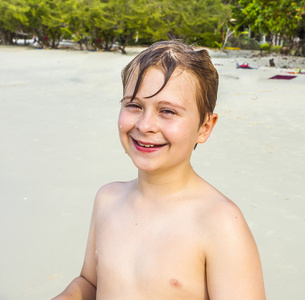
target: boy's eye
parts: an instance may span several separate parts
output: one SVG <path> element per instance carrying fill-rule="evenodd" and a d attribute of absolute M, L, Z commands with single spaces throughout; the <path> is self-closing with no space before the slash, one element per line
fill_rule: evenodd
<path fill-rule="evenodd" d="M 138 104 L 134 103 L 128 103 L 126 106 L 126 107 L 131 108 L 140 109 L 141 108 Z"/>
<path fill-rule="evenodd" d="M 163 109 L 162 111 L 161 109 L 161 112 L 167 114 L 174 115 L 177 113 L 175 111 L 167 109 Z"/>

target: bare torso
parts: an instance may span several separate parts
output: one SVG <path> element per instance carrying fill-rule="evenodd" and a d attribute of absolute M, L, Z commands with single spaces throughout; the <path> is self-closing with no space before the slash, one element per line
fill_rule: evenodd
<path fill-rule="evenodd" d="M 155 203 L 141 203 L 141 199 L 134 200 L 132 194 L 119 192 L 112 200 L 105 210 L 97 211 L 95 249 L 95 257 L 97 276 L 97 299 L 146 299 L 208 299 L 205 269 L 205 264 L 203 244 L 205 233 L 199 229 L 203 227 L 198 225 L 202 221 L 198 199 L 169 199 L 169 203 L 163 206 Z"/>
<path fill-rule="evenodd" d="M 154 189 L 143 196 L 136 187 L 135 181 L 124 183 L 112 183 L 102 188 L 97 194 L 90 229 L 85 259 L 81 275 L 90 286 L 96 288 L 96 300 L 115 300 L 186 299 L 190 300 L 225 299 L 230 295 L 228 299 L 254 299 L 265 300 L 264 288 L 260 260 L 255 242 L 242 214 L 236 205 L 200 178 L 196 177 L 190 186 L 184 187 L 182 193 L 170 193 L 162 199 L 153 195 Z"/>

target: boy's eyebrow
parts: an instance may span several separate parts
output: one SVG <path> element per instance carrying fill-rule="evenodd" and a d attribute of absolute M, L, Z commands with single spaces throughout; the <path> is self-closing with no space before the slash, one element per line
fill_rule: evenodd
<path fill-rule="evenodd" d="M 176 103 L 174 103 L 167 101 L 161 101 L 159 102 L 158 103 L 158 104 L 167 105 L 177 108 L 181 110 L 186 111 L 186 108 L 185 107 L 180 105 Z M 122 103 L 123 101 L 131 99 L 132 96 L 125 96 L 125 98 L 124 96 L 120 102 Z M 138 98 L 136 97 L 132 100 L 138 100 Z"/>
<path fill-rule="evenodd" d="M 159 104 L 168 105 L 182 110 L 186 111 L 186 108 L 185 107 L 180 105 L 176 103 L 174 103 L 167 101 L 160 101 Z"/>
<path fill-rule="evenodd" d="M 123 102 L 124 101 L 132 98 L 132 96 L 126 96 L 122 98 L 120 102 Z M 138 99 L 136 97 L 133 99 Z"/>

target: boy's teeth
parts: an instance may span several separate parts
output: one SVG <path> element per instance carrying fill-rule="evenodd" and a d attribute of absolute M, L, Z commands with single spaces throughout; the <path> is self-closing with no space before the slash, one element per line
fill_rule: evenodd
<path fill-rule="evenodd" d="M 139 145 L 145 147 L 149 148 L 150 147 L 154 147 L 154 145 L 151 145 L 143 144 L 139 142 L 138 143 Z"/>

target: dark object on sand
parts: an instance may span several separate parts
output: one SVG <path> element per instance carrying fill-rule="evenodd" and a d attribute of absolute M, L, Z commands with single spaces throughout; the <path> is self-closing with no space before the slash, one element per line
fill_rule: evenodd
<path fill-rule="evenodd" d="M 274 59 L 273 58 L 269 60 L 270 67 L 275 67 Z"/>
<path fill-rule="evenodd" d="M 298 76 L 284 75 L 276 75 L 274 76 L 269 78 L 269 79 L 273 79 L 286 80 L 290 80 Z"/>
<path fill-rule="evenodd" d="M 288 55 L 290 51 L 291 50 L 287 47 L 283 46 L 280 50 L 280 53 L 283 55 Z"/>

